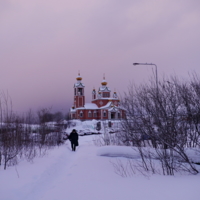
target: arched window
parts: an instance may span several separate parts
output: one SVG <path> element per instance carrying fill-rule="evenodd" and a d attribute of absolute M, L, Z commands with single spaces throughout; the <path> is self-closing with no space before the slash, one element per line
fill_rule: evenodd
<path fill-rule="evenodd" d="M 93 113 L 93 117 L 97 118 L 95 117 L 97 117 L 97 112 L 95 110 Z"/>
<path fill-rule="evenodd" d="M 80 118 L 83 118 L 83 113 L 84 112 L 80 111 Z"/>
<path fill-rule="evenodd" d="M 103 112 L 103 117 L 107 117 L 107 114 L 105 110 Z"/>
<path fill-rule="evenodd" d="M 81 96 L 83 95 L 83 89 L 82 88 L 78 88 L 78 95 Z"/>
<path fill-rule="evenodd" d="M 118 117 L 120 120 L 121 116 L 120 112 L 118 112 L 118 113 Z"/>
<path fill-rule="evenodd" d="M 92 116 L 92 112 L 90 110 L 88 113 L 88 118 L 91 118 Z"/>

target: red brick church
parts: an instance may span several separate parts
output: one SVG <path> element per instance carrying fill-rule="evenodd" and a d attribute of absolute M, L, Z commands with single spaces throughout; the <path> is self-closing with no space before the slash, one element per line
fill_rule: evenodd
<path fill-rule="evenodd" d="M 92 99 L 91 103 L 85 103 L 84 84 L 80 81 L 82 81 L 82 78 L 79 73 L 76 79 L 77 81 L 74 85 L 74 104 L 73 106 L 70 110 L 70 115 L 71 119 L 90 120 L 94 119 L 99 120 L 107 120 L 120 119 L 125 118 L 125 111 L 124 109 L 120 107 L 120 101 L 118 97 L 116 92 L 115 91 L 111 97 L 111 91 L 108 86 L 107 88 L 107 83 L 104 77 L 100 87 L 97 93 L 95 89 L 93 89 L 92 94 Z"/>

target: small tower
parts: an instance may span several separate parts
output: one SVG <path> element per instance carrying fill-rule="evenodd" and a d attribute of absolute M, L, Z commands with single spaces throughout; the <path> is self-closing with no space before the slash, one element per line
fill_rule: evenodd
<path fill-rule="evenodd" d="M 118 99 L 118 95 L 117 95 L 116 91 L 114 91 L 113 96 L 113 98 Z"/>
<path fill-rule="evenodd" d="M 99 90 L 98 95 L 98 99 L 101 99 L 102 98 L 101 93 Z"/>
<path fill-rule="evenodd" d="M 74 107 L 76 108 L 83 107 L 85 103 L 84 87 L 85 87 L 83 83 L 81 82 L 82 78 L 80 75 L 80 73 L 78 73 L 78 75 L 76 79 L 77 81 L 78 82 L 74 84 Z"/>
<path fill-rule="evenodd" d="M 111 92 L 109 88 L 107 86 L 107 81 L 105 79 L 105 74 L 101 83 L 102 86 L 99 88 L 99 92 L 100 92 L 102 98 L 110 98 L 110 92 Z"/>
<path fill-rule="evenodd" d="M 95 100 L 96 98 L 96 92 L 95 87 L 92 92 L 92 100 Z"/>

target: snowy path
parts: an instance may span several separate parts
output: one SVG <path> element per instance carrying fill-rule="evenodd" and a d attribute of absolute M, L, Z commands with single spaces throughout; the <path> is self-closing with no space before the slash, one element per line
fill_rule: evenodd
<path fill-rule="evenodd" d="M 173 177 L 153 176 L 149 179 L 139 175 L 129 178 L 123 178 L 115 174 L 110 160 L 115 160 L 115 158 L 97 156 L 98 148 L 92 143 L 93 136 L 87 136 L 85 137 L 80 137 L 79 143 L 80 145 L 76 152 L 72 152 L 68 141 L 65 145 L 50 151 L 46 157 L 36 159 L 33 164 L 27 163 L 20 163 L 17 168 L 11 167 L 6 171 L 0 170 L 0 200 L 84 200 L 148 200 L 152 199 L 161 200 L 199 200 L 200 192 L 199 186 L 200 176 L 187 176 Z M 19 179 L 17 175 L 16 170 L 19 172 Z"/>

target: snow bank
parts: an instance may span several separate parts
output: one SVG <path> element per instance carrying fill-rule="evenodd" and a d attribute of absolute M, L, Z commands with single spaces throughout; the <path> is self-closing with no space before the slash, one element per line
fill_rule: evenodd
<path fill-rule="evenodd" d="M 138 154 L 133 148 L 134 147 L 118 146 L 104 146 L 102 147 L 101 147 L 97 150 L 96 155 L 100 156 L 117 157 L 122 157 L 135 159 L 140 158 Z"/>
<path fill-rule="evenodd" d="M 94 133 L 98 133 L 98 131 L 96 129 L 96 125 L 97 121 L 96 120 L 88 121 L 72 120 L 71 123 L 70 127 L 69 127 L 65 130 L 68 135 L 72 132 L 73 129 L 77 129 L 75 130 L 77 131 L 79 135 L 85 135 Z"/>
<path fill-rule="evenodd" d="M 96 155 L 100 156 L 115 157 L 123 157 L 133 159 L 139 159 L 140 157 L 139 153 L 136 147 L 122 146 L 102 146 L 97 150 Z M 200 163 L 200 150 L 193 148 L 187 148 L 185 152 L 191 160 L 192 162 L 196 163 Z M 156 153 L 155 149 L 146 147 L 143 147 L 143 148 L 146 152 L 150 152 L 155 155 L 156 155 Z"/>
<path fill-rule="evenodd" d="M 121 126 L 120 123 L 121 125 L 120 121 L 115 120 L 115 121 L 108 120 L 102 121 L 94 120 L 94 119 L 90 121 L 71 120 L 71 125 L 66 130 L 67 134 L 68 134 L 74 129 L 76 129 L 79 135 L 86 135 L 96 133 L 103 133 L 107 132 L 107 133 L 111 132 L 115 132 L 119 131 L 119 130 Z M 100 123 L 101 130 L 97 130 L 97 123 Z M 111 127 L 109 127 L 108 123 L 111 123 Z"/>

